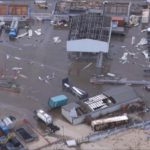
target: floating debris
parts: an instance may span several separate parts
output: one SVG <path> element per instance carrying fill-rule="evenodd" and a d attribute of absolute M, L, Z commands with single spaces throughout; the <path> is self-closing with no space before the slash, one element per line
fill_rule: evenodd
<path fill-rule="evenodd" d="M 132 39 L 131 44 L 134 45 L 135 43 L 135 36 L 132 36 Z"/>
<path fill-rule="evenodd" d="M 128 53 L 126 51 L 121 58 L 120 57 L 122 64 L 125 64 L 128 60 L 127 59 Z"/>
<path fill-rule="evenodd" d="M 113 77 L 117 76 L 115 74 L 111 73 L 107 73 L 107 76 Z"/>
<path fill-rule="evenodd" d="M 16 39 L 21 38 L 29 34 L 27 33 L 29 32 L 24 32 L 26 33 L 21 34 L 16 37 Z"/>
<path fill-rule="evenodd" d="M 33 32 L 30 28 L 30 30 L 28 30 L 28 37 L 31 38 L 33 34 Z"/>
<path fill-rule="evenodd" d="M 90 67 L 93 63 L 92 62 L 88 64 L 81 70 L 82 71 Z"/>
<path fill-rule="evenodd" d="M 21 59 L 20 57 L 14 57 L 14 59 L 18 60 L 22 60 Z"/>
<path fill-rule="evenodd" d="M 60 43 L 61 41 L 60 37 L 53 37 L 54 44 L 55 43 Z"/>
<path fill-rule="evenodd" d="M 150 59 L 149 58 L 147 50 L 143 51 L 142 53 L 145 57 L 146 59 Z"/>
<path fill-rule="evenodd" d="M 27 76 L 23 75 L 24 74 L 19 74 L 19 77 L 21 77 L 25 79 L 27 79 Z"/>
<path fill-rule="evenodd" d="M 41 29 L 38 29 L 34 31 L 38 36 L 42 34 L 41 31 Z"/>
<path fill-rule="evenodd" d="M 138 44 L 137 43 L 136 47 L 142 46 L 147 44 L 148 42 L 146 38 L 142 38 Z"/>
<path fill-rule="evenodd" d="M 10 57 L 11 56 L 7 54 L 6 57 L 6 59 L 9 59 Z"/>
<path fill-rule="evenodd" d="M 39 75 L 38 79 L 41 81 L 45 80 L 43 79 L 42 79 Z"/>
<path fill-rule="evenodd" d="M 17 70 L 22 70 L 24 68 L 18 67 L 13 67 L 12 70 L 19 71 Z"/>

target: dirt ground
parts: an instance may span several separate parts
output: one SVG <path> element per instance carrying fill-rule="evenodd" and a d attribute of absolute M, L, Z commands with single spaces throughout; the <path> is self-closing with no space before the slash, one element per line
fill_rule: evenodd
<path fill-rule="evenodd" d="M 114 135 L 111 136 L 103 140 L 87 144 L 88 143 L 84 144 L 81 145 L 81 149 L 85 150 L 88 149 L 99 150 L 97 149 L 108 150 L 140 150 L 149 150 L 150 144 L 150 139 L 146 137 L 150 136 L 150 131 L 146 131 L 138 129 L 130 129 L 130 130 Z"/>

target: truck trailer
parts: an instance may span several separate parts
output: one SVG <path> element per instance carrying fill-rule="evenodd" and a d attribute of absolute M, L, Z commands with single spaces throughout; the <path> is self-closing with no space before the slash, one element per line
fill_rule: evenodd
<path fill-rule="evenodd" d="M 67 104 L 68 98 L 67 96 L 63 95 L 57 95 L 59 96 L 50 97 L 48 101 L 48 104 L 50 108 L 56 108 Z"/>
<path fill-rule="evenodd" d="M 36 117 L 47 125 L 53 124 L 52 123 L 52 117 L 44 111 L 41 109 L 37 110 L 35 112 Z"/>

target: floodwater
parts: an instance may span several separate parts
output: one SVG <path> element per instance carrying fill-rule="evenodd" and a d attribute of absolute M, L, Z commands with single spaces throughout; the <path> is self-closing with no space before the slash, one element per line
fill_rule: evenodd
<path fill-rule="evenodd" d="M 17 94 L 6 91 L 0 91 L 0 103 L 6 106 L 14 108 L 19 108 L 19 111 L 22 110 L 21 114 L 29 113 L 26 117 L 32 118 L 33 112 L 34 110 L 39 108 L 46 109 L 48 108 L 48 99 L 49 97 L 61 94 L 65 94 L 69 97 L 69 101 L 75 100 L 75 97 L 70 94 L 63 91 L 62 90 L 61 82 L 63 78 L 69 77 L 71 83 L 76 86 L 88 92 L 91 97 L 97 94 L 106 89 L 113 88 L 113 85 L 95 85 L 89 83 L 90 78 L 96 73 L 95 62 L 97 60 L 76 61 L 72 61 L 68 59 L 66 51 L 66 42 L 68 34 L 68 30 L 56 30 L 51 26 L 49 21 L 41 22 L 35 21 L 31 23 L 31 28 L 33 31 L 33 36 L 30 38 L 27 36 L 21 38 L 14 41 L 9 41 L 8 35 L 3 31 L 0 37 L 0 75 L 11 77 L 19 77 L 15 80 L 20 84 L 21 93 Z M 149 77 L 143 77 L 143 68 L 148 65 L 147 62 L 142 53 L 142 49 L 138 51 L 135 47 L 141 38 L 146 36 L 146 34 L 141 32 L 141 26 L 130 28 L 125 37 L 112 37 L 110 48 L 110 54 L 111 59 L 105 59 L 103 66 L 103 70 L 102 74 L 106 75 L 108 72 L 113 73 L 120 77 L 126 78 L 132 80 L 149 80 Z M 144 90 L 144 86 L 134 86 L 134 88 L 139 96 L 140 96 L 145 100 L 148 105 L 150 105 L 149 98 L 150 97 L 148 92 Z M 120 60 L 124 52 L 129 52 L 136 53 L 136 58 L 128 57 L 128 62 L 124 64 L 121 63 Z M 136 45 L 131 45 L 131 41 L 132 35 L 136 37 L 135 41 Z M 59 37 L 61 41 L 58 43 L 54 43 L 53 37 Z M 34 31 L 40 28 L 42 34 L 38 36 Z M 22 68 L 17 72 L 12 70 L 13 66 L 14 67 Z M 27 31 L 24 29 L 20 29 L 19 34 Z M 8 114 L 8 110 L 6 108 L 6 113 L 4 109 L 2 114 Z M 124 46 L 127 48 L 120 48 Z"/>

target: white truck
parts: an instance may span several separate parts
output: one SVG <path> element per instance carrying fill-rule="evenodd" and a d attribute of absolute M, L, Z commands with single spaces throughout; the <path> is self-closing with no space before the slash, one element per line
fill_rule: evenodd
<path fill-rule="evenodd" d="M 47 125 L 48 125 L 52 124 L 53 120 L 52 122 L 52 117 L 44 111 L 41 109 L 37 110 L 35 112 L 36 117 L 46 124 Z"/>

